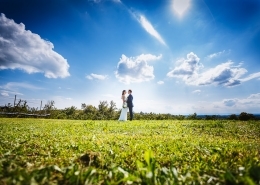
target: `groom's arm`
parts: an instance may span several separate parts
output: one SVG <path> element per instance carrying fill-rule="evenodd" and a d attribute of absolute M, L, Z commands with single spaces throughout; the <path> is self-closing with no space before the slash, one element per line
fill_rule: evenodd
<path fill-rule="evenodd" d="M 132 95 L 130 96 L 129 97 L 127 100 L 129 99 L 129 103 L 133 101 L 133 96 Z"/>
<path fill-rule="evenodd" d="M 131 95 L 129 96 L 127 101 L 130 103 L 133 101 L 133 96 Z"/>

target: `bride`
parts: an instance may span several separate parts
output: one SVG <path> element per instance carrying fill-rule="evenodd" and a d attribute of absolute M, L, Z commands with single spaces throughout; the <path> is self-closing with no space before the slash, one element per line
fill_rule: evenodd
<path fill-rule="evenodd" d="M 125 89 L 124 91 L 123 89 L 121 98 L 123 103 L 122 106 L 122 108 L 120 116 L 118 120 L 119 121 L 127 121 L 127 115 L 128 109 L 127 104 L 126 100 L 127 102 L 126 91 Z"/>

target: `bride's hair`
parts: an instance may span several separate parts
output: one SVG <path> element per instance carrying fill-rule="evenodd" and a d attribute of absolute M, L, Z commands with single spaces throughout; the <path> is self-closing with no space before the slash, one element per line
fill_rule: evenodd
<path fill-rule="evenodd" d="M 122 93 L 123 96 L 125 91 L 126 93 L 126 90 L 123 90 Z"/>

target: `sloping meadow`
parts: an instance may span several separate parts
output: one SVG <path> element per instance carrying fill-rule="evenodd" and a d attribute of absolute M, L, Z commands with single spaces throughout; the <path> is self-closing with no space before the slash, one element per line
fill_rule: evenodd
<path fill-rule="evenodd" d="M 211 121 L 200 120 L 196 121 L 186 120 L 181 121 L 173 120 L 152 121 L 148 120 L 127 122 L 109 121 L 86 121 L 64 120 L 34 119 L 16 119 L 0 118 L 0 184 L 187 184 L 191 183 L 196 184 L 260 184 L 260 121 L 250 121 L 246 122 L 221 120 Z"/>

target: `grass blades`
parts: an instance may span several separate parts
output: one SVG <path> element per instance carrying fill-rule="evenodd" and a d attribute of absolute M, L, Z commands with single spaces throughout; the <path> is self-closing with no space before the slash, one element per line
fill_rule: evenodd
<path fill-rule="evenodd" d="M 0 184 L 256 184 L 260 184 L 260 121 L 250 121 L 244 122 L 240 121 L 210 120 L 185 120 L 181 121 L 175 120 L 147 120 L 127 122 L 109 121 L 91 121 L 32 119 L 0 118 Z"/>

